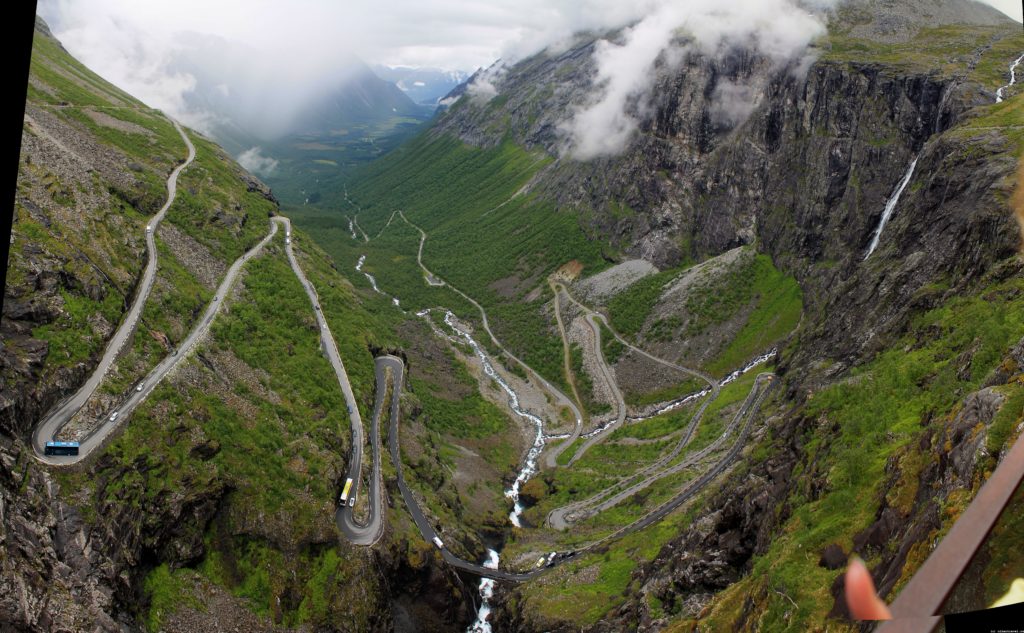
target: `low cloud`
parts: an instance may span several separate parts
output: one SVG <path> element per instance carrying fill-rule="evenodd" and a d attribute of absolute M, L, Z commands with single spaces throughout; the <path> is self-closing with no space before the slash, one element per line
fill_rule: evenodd
<path fill-rule="evenodd" d="M 467 87 L 466 94 L 474 101 L 478 103 L 486 103 L 498 95 L 498 90 L 492 81 L 487 79 L 477 79 Z"/>
<path fill-rule="evenodd" d="M 723 80 L 718 83 L 713 92 L 709 112 L 713 123 L 731 128 L 742 124 L 758 106 L 761 92 L 760 85 L 755 86 L 736 82 L 729 80 Z"/>
<path fill-rule="evenodd" d="M 646 103 L 651 63 L 669 50 L 675 35 L 690 33 L 691 46 L 717 48 L 722 41 L 738 42 L 756 38 L 758 47 L 771 54 L 782 54 L 807 40 L 809 13 L 795 8 L 795 1 L 817 7 L 835 0 L 469 0 L 394 1 L 264 0 L 255 4 L 247 0 L 177 0 L 172 4 L 117 0 L 40 0 L 39 11 L 71 53 L 91 68 L 149 104 L 209 133 L 209 126 L 226 124 L 212 119 L 211 111 L 224 114 L 263 144 L 288 128 L 311 97 L 337 88 L 356 57 L 383 64 L 470 70 L 489 67 L 499 58 L 509 65 L 545 48 L 556 50 L 567 47 L 578 32 L 602 33 L 627 27 L 618 39 L 603 46 L 597 93 L 570 128 L 583 153 L 598 155 L 612 151 L 629 137 Z M 500 93 L 499 77 L 483 76 L 469 92 L 471 98 L 487 101 Z M 584 137 L 588 126 L 610 138 Z"/>
<path fill-rule="evenodd" d="M 815 5 L 819 12 L 811 13 L 795 0 L 666 0 L 640 20 L 624 30 L 613 40 L 600 40 L 596 45 L 593 59 L 597 67 L 593 93 L 589 102 L 580 106 L 560 128 L 566 139 L 566 151 L 576 159 L 585 160 L 614 155 L 624 150 L 650 108 L 649 101 L 657 64 L 675 68 L 687 53 L 694 52 L 709 56 L 719 55 L 733 48 L 743 47 L 753 49 L 769 57 L 780 65 L 801 59 L 812 41 L 826 33 L 825 18 L 821 10 L 835 3 L 816 0 Z M 733 83 L 725 83 L 712 96 L 713 114 L 721 124 L 735 125 L 744 120 L 756 106 L 756 90 Z"/>
<path fill-rule="evenodd" d="M 385 3 L 368 0 L 353 0 L 342 3 L 329 0 L 217 0 L 177 0 L 173 3 L 139 2 L 135 0 L 40 0 L 38 11 L 69 51 L 97 73 L 149 104 L 209 134 L 213 112 L 230 111 L 230 119 L 266 142 L 287 128 L 309 98 L 341 85 L 341 78 L 356 56 L 370 63 L 467 71 L 489 67 L 499 58 L 511 64 L 546 47 L 568 43 L 574 33 L 584 30 L 604 31 L 636 21 L 662 0 L 488 0 L 396 0 Z M 484 78 L 470 94 L 483 101 L 498 94 L 495 78 Z"/>
<path fill-rule="evenodd" d="M 264 156 L 263 157 L 261 147 L 255 146 L 237 156 L 236 160 L 245 169 L 259 176 L 270 176 L 278 166 L 278 161 L 270 157 Z"/>
<path fill-rule="evenodd" d="M 593 56 L 597 69 L 595 101 L 579 109 L 568 123 L 561 128 L 569 134 L 575 157 L 585 160 L 618 152 L 632 136 L 638 125 L 637 114 L 644 109 L 647 93 L 651 87 L 654 62 L 668 46 L 676 25 L 664 19 L 662 14 L 671 10 L 663 9 L 625 31 L 618 42 L 598 40 Z"/>
<path fill-rule="evenodd" d="M 506 71 L 505 67 L 499 61 L 488 68 L 479 72 L 470 84 L 466 87 L 466 94 L 471 100 L 479 104 L 486 104 L 500 93 L 496 85 L 504 75 Z"/>
<path fill-rule="evenodd" d="M 692 35 L 694 46 L 716 48 L 720 40 L 743 42 L 755 36 L 761 50 L 783 52 L 808 40 L 807 11 L 822 11 L 834 6 L 838 0 L 499 0 L 393 0 L 384 3 L 374 0 L 260 0 L 176 0 L 172 3 L 142 2 L 135 0 L 40 0 L 37 9 L 72 54 L 103 76 L 147 103 L 187 122 L 203 119 L 198 105 L 186 103 L 185 95 L 202 89 L 204 76 L 179 67 L 182 58 L 203 47 L 202 39 L 219 38 L 234 48 L 247 46 L 250 52 L 233 58 L 202 49 L 201 65 L 228 68 L 231 80 L 215 79 L 213 95 L 251 106 L 253 119 L 285 118 L 313 88 L 340 84 L 333 75 L 352 53 L 371 63 L 466 70 L 487 67 L 499 58 L 510 64 L 546 48 L 564 49 L 580 31 L 599 33 L 632 25 L 656 31 L 661 43 L 666 45 L 675 26 Z M 1020 19 L 1018 0 L 986 0 L 1010 12 Z M 613 113 L 603 117 L 620 130 L 631 126 Z M 617 41 L 640 54 L 646 43 Z M 284 125 L 275 119 L 265 126 L 271 131 Z M 610 94 L 620 88 L 609 84 Z"/>

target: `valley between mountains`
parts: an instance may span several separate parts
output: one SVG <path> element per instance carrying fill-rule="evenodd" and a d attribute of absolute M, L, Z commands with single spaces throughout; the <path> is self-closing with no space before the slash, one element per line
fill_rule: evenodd
<path fill-rule="evenodd" d="M 864 558 L 884 599 L 896 598 L 1024 432 L 1024 101 L 1021 26 L 979 3 L 854 0 L 839 4 L 805 57 L 782 64 L 756 47 L 686 48 L 687 33 L 675 34 L 685 54 L 655 64 L 649 105 L 636 108 L 638 127 L 620 153 L 582 160 L 565 151 L 564 123 L 588 99 L 605 33 L 588 33 L 513 63 L 482 70 L 452 91 L 424 128 L 382 155 L 321 180 L 301 171 L 309 156 L 287 163 L 270 187 L 244 169 L 213 139 L 144 104 L 77 61 L 37 17 L 0 335 L 0 628 L 31 631 L 610 631 L 856 630 L 842 593 L 842 572 L 851 554 Z M 990 605 L 1023 570 L 1020 489 L 945 605 L 961 612 Z M 721 114 L 723 90 L 747 95 L 743 116 Z M 52 441 L 78 442 L 76 455 L 52 455 Z"/>

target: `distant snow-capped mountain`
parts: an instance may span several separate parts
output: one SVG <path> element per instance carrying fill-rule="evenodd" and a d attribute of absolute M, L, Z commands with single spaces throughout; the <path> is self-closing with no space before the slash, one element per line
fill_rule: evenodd
<path fill-rule="evenodd" d="M 436 68 L 418 68 L 403 66 L 388 66 L 379 64 L 372 67 L 374 71 L 380 78 L 393 83 L 413 101 L 419 104 L 434 105 L 453 89 L 471 76 L 470 72 L 458 70 L 447 70 Z"/>

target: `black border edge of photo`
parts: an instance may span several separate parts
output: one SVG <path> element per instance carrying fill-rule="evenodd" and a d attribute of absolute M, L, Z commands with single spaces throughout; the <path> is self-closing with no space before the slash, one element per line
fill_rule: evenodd
<path fill-rule="evenodd" d="M 6 110 L 9 114 L 4 132 L 8 154 L 6 161 L 8 173 L 2 183 L 4 199 L 8 200 L 9 210 L 0 214 L 0 259 L 2 278 L 0 282 L 5 288 L 15 201 L 27 91 L 37 4 L 37 0 L 17 1 L 5 9 L 14 27 L 9 32 L 10 41 L 13 45 L 9 51 L 11 72 L 8 96 L 10 108 Z M 3 304 L 3 294 L 0 294 L 0 311 Z"/>

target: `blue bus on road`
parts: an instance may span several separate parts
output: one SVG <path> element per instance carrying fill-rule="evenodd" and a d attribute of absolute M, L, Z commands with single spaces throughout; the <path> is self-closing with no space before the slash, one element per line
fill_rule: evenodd
<path fill-rule="evenodd" d="M 80 442 L 48 441 L 45 446 L 44 455 L 63 456 L 79 455 Z"/>

